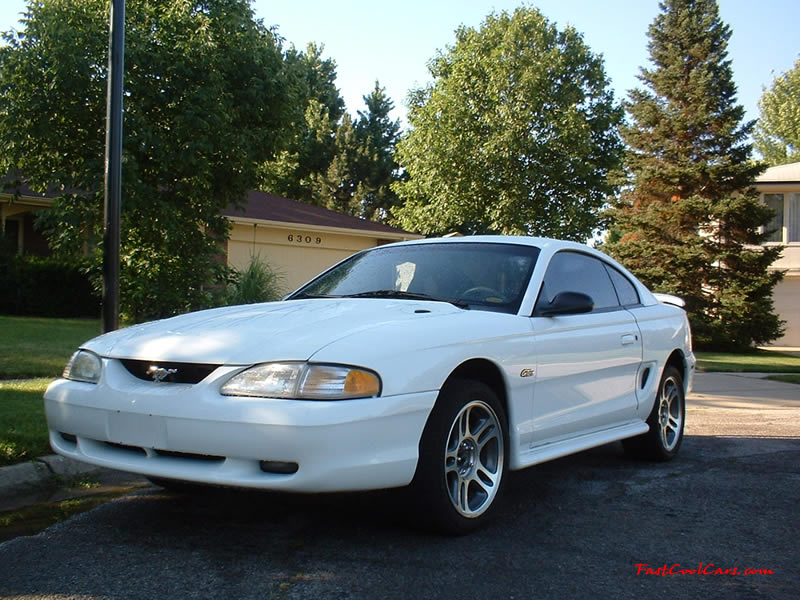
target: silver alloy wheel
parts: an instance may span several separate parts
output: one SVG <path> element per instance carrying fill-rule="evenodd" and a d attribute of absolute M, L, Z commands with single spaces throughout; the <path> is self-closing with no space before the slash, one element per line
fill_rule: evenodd
<path fill-rule="evenodd" d="M 458 513 L 467 518 L 477 517 L 489 508 L 498 490 L 503 471 L 504 455 L 504 446 L 502 429 L 498 418 L 492 407 L 483 401 L 476 400 L 466 404 L 457 414 L 452 424 L 445 451 L 444 476 L 449 498 Z"/>
<path fill-rule="evenodd" d="M 664 449 L 669 452 L 675 449 L 681 438 L 683 416 L 682 405 L 682 390 L 679 381 L 669 375 L 662 383 L 660 391 L 658 421 L 660 438 Z"/>

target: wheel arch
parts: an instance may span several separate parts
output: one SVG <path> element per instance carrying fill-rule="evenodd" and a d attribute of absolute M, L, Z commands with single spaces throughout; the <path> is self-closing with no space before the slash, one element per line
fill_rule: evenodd
<path fill-rule="evenodd" d="M 688 376 L 688 370 L 686 358 L 681 350 L 677 349 L 671 353 L 666 362 L 662 371 L 662 376 L 664 371 L 671 366 L 675 368 L 681 376 L 684 389 L 684 393 L 686 393 L 689 379 Z"/>
<path fill-rule="evenodd" d="M 496 395 L 502 406 L 508 421 L 512 418 L 509 412 L 508 392 L 505 378 L 501 369 L 493 362 L 487 359 L 481 358 L 473 358 L 462 363 L 452 371 L 445 381 L 442 387 L 446 386 L 449 381 L 456 379 L 467 379 L 479 381 L 490 387 Z"/>

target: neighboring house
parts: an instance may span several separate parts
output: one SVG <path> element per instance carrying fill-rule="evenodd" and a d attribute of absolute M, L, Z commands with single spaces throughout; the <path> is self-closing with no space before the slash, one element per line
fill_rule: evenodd
<path fill-rule="evenodd" d="M 262 192 L 250 191 L 246 203 L 241 209 L 226 209 L 223 213 L 233 224 L 227 247 L 227 264 L 238 269 L 246 268 L 252 255 L 258 257 L 283 274 L 287 290 L 295 289 L 323 270 L 358 251 L 387 243 L 425 237 L 382 224 L 338 213 L 324 208 Z"/>
<path fill-rule="evenodd" d="M 762 201 L 776 212 L 776 216 L 767 228 L 774 231 L 767 243 L 784 245 L 783 256 L 771 267 L 785 271 L 784 279 L 775 287 L 773 295 L 775 310 L 786 323 L 785 335 L 773 344 L 780 346 L 800 347 L 800 162 L 769 168 L 756 179 L 755 186 L 761 196 Z"/>
<path fill-rule="evenodd" d="M 12 252 L 39 255 L 50 255 L 50 250 L 46 240 L 34 227 L 36 212 L 51 205 L 53 195 L 36 193 L 23 185 L 7 191 L 0 184 L 0 241 L 5 249 Z"/>
<path fill-rule="evenodd" d="M 232 223 L 231 235 L 226 248 L 226 261 L 229 266 L 239 269 L 246 268 L 252 255 L 258 257 L 283 275 L 285 287 L 289 292 L 320 272 L 359 250 L 387 243 L 425 237 L 385 225 L 342 214 L 323 208 L 262 192 L 253 191 L 248 194 L 247 203 L 240 209 L 227 208 L 223 213 Z M 46 255 L 50 253 L 46 240 L 33 226 L 37 211 L 49 207 L 55 194 L 38 194 L 23 185 L 12 190 L 0 190 L 0 231 L 4 234 L 1 238 L 9 250 L 27 254 Z"/>

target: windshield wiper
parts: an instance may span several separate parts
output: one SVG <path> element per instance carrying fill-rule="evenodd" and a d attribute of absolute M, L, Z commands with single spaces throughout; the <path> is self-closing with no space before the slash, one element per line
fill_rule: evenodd
<path fill-rule="evenodd" d="M 286 300 L 305 299 L 309 299 L 332 298 L 337 298 L 341 296 L 322 294 L 299 293 L 299 294 L 289 296 Z"/>
<path fill-rule="evenodd" d="M 392 298 L 416 300 L 446 302 L 463 309 L 469 309 L 468 303 L 460 300 L 435 297 L 428 294 L 411 292 L 399 290 L 374 290 L 359 293 L 342 295 L 342 297 L 357 298 Z"/>

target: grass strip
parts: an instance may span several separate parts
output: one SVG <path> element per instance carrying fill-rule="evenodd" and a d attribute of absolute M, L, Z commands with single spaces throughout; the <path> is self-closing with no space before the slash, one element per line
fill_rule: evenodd
<path fill-rule="evenodd" d="M 43 394 L 51 379 L 41 379 L 0 381 L 0 466 L 18 463 L 52 453 L 49 443 L 48 431 L 44 415 Z"/>
<path fill-rule="evenodd" d="M 697 368 L 702 371 L 709 372 L 753 372 L 776 373 L 800 373 L 800 357 L 769 351 L 756 351 L 746 354 L 704 352 L 695 352 L 698 361 Z"/>
<path fill-rule="evenodd" d="M 775 381 L 779 381 L 787 383 L 800 384 L 800 375 L 785 374 L 787 375 L 772 375 L 765 378 L 766 379 Z"/>

